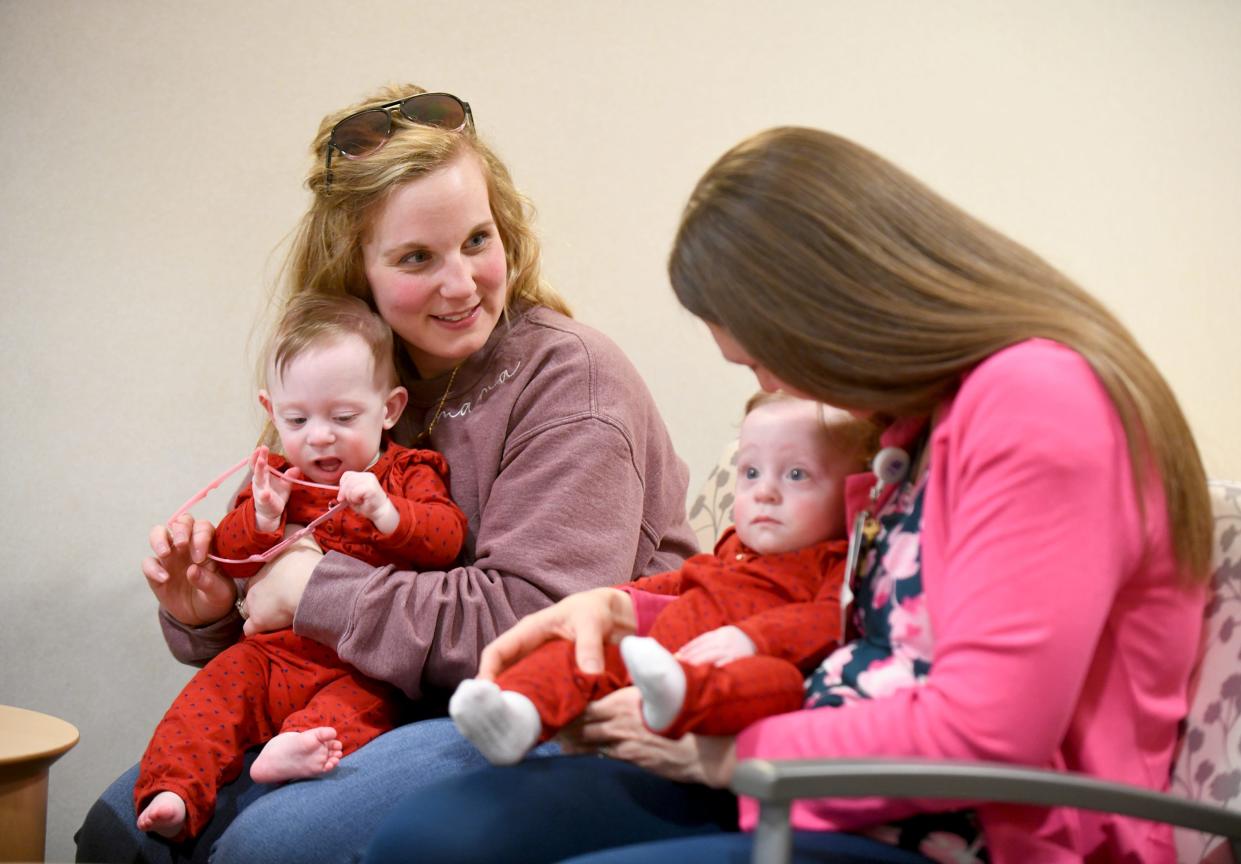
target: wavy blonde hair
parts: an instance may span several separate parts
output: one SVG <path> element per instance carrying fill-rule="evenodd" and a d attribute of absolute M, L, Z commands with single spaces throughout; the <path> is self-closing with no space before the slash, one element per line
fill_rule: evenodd
<path fill-rule="evenodd" d="M 794 387 L 830 404 L 900 416 L 926 415 L 957 387 L 964 373 L 1000 349 L 1039 336 L 1077 350 L 1095 371 L 1119 412 L 1138 489 L 1144 490 L 1152 459 L 1163 487 L 1177 559 L 1188 579 L 1207 580 L 1213 526 L 1204 469 L 1189 426 L 1169 386 L 1129 333 L 1104 306 L 1032 252 L 975 219 L 881 157 L 841 137 L 813 129 L 786 127 L 762 132 L 726 152 L 699 181 L 685 209 L 669 263 L 671 282 L 681 303 L 695 315 L 728 331 L 757 361 Z"/>
<path fill-rule="evenodd" d="M 408 122 L 399 112 L 393 113 L 393 132 L 381 149 L 365 158 L 349 159 L 333 154 L 330 189 L 325 183 L 325 153 L 333 125 L 354 112 L 427 91 L 413 84 L 385 86 L 360 102 L 324 117 L 310 148 L 315 160 L 305 183 L 314 197 L 296 230 L 281 277 L 283 302 L 299 293 L 352 294 L 374 306 L 362 261 L 362 246 L 376 215 L 395 188 L 439 170 L 465 152 L 475 155 L 485 175 L 492 214 L 505 251 L 508 282 L 506 309 L 521 300 L 571 314 L 565 302 L 544 282 L 540 269 L 540 246 L 532 227 L 533 207 L 516 188 L 504 163 L 471 129 L 452 132 Z"/>
<path fill-rule="evenodd" d="M 397 111 L 392 116 L 393 132 L 380 150 L 360 159 L 348 159 L 333 153 L 330 187 L 326 182 L 325 153 L 333 126 L 352 113 L 428 91 L 410 83 L 384 86 L 363 100 L 324 117 L 310 147 L 314 162 L 305 183 L 314 198 L 294 231 L 279 279 L 272 316 L 279 321 L 292 299 L 303 293 L 356 296 L 375 309 L 362 258 L 362 247 L 377 214 L 396 189 L 448 165 L 464 153 L 474 154 L 485 176 L 492 215 L 505 252 L 507 277 L 506 312 L 519 302 L 542 306 L 572 316 L 564 300 L 543 280 L 540 267 L 540 246 L 532 225 L 534 209 L 526 197 L 518 191 L 506 166 L 488 145 L 468 127 L 457 133 L 409 122 Z M 275 430 L 268 423 L 260 440 L 274 444 Z M 413 363 L 397 362 L 404 374 L 413 374 Z M 262 380 L 261 358 L 258 380 Z"/>

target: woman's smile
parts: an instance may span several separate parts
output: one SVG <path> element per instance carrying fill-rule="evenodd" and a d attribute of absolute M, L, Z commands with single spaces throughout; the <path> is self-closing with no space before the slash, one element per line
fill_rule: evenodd
<path fill-rule="evenodd" d="M 481 302 L 461 312 L 432 315 L 431 317 L 442 325 L 454 329 L 462 329 L 470 327 L 478 320 L 481 307 Z"/>

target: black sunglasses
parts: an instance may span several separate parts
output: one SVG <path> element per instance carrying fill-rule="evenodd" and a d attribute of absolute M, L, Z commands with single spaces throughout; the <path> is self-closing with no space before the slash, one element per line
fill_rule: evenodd
<path fill-rule="evenodd" d="M 422 93 L 357 112 L 346 117 L 333 126 L 326 149 L 325 180 L 325 193 L 330 186 L 333 149 L 349 159 L 365 158 L 382 148 L 392 133 L 394 108 L 409 122 L 456 132 L 468 126 L 473 129 L 472 113 L 469 104 L 449 93 Z"/>

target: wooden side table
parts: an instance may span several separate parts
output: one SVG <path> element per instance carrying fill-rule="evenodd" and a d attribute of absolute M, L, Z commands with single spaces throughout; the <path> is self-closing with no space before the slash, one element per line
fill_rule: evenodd
<path fill-rule="evenodd" d="M 0 705 L 0 862 L 44 861 L 48 792 L 49 766 L 77 743 L 80 734 L 74 726 L 58 718 L 30 710 Z"/>

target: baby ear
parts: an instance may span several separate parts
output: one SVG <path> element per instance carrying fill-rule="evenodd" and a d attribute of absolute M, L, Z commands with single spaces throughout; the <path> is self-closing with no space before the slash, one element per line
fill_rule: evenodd
<path fill-rule="evenodd" d="M 385 402 L 385 414 L 383 426 L 385 430 L 392 428 L 397 422 L 408 402 L 408 393 L 405 387 L 396 386 L 389 394 Z"/>
<path fill-rule="evenodd" d="M 269 393 L 265 389 L 261 389 L 258 393 L 258 400 L 270 418 L 274 421 L 274 416 L 271 399 Z"/>

